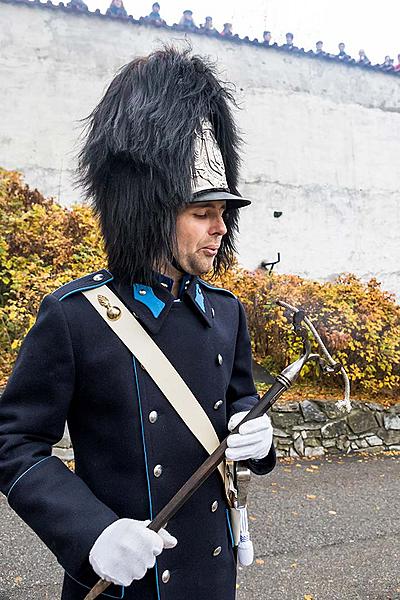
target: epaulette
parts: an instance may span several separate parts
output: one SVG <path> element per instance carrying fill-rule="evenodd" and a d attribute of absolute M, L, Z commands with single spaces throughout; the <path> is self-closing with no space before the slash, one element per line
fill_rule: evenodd
<path fill-rule="evenodd" d="M 60 301 L 64 300 L 67 297 L 75 293 L 93 288 L 100 287 L 113 280 L 112 274 L 106 269 L 103 269 L 74 280 L 67 283 L 55 290 L 52 294 L 54 296 Z"/>
<path fill-rule="evenodd" d="M 223 288 L 219 288 L 215 286 L 214 286 L 207 282 L 199 278 L 199 282 L 208 289 L 212 290 L 212 291 L 224 293 L 236 299 L 236 296 L 230 291 Z"/>

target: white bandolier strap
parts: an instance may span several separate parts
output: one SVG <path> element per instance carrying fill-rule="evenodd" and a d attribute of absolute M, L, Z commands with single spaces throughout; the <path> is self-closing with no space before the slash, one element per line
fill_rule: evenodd
<path fill-rule="evenodd" d="M 219 446 L 220 441 L 209 418 L 187 385 L 165 355 L 119 298 L 118 298 L 106 284 L 99 289 L 90 289 L 81 292 L 97 311 L 109 326 L 144 367 L 150 376 L 192 433 L 210 455 Z M 218 468 L 226 489 L 225 465 L 221 463 Z"/>

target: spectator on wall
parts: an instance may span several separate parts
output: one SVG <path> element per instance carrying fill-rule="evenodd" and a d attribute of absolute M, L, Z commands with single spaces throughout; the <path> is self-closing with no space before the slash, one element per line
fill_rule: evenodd
<path fill-rule="evenodd" d="M 193 18 L 193 14 L 192 10 L 183 10 L 183 14 L 179 22 L 179 24 L 182 28 L 190 30 L 194 30 L 198 28 L 197 27 L 195 23 Z"/>
<path fill-rule="evenodd" d="M 106 12 L 107 17 L 108 16 L 119 17 L 119 18 L 123 17 L 127 17 L 127 13 L 125 9 L 123 4 L 123 0 L 112 0 L 110 5 Z"/>
<path fill-rule="evenodd" d="M 360 49 L 359 52 L 359 58 L 357 62 L 357 63 L 362 65 L 367 66 L 371 64 L 371 62 L 366 55 L 364 49 Z"/>
<path fill-rule="evenodd" d="M 269 46 L 271 42 L 271 32 L 269 31 L 264 31 L 263 34 L 263 41 L 262 43 L 267 46 Z"/>
<path fill-rule="evenodd" d="M 220 35 L 225 37 L 229 37 L 233 36 L 232 28 L 232 24 L 230 23 L 224 23 L 222 33 L 221 31 Z"/>
<path fill-rule="evenodd" d="M 400 54 L 397 55 L 398 64 L 395 66 L 394 67 L 394 71 L 399 72 L 400 72 Z"/>
<path fill-rule="evenodd" d="M 166 24 L 165 20 L 161 18 L 160 13 L 160 5 L 158 2 L 154 2 L 152 6 L 152 10 L 150 14 L 145 17 L 145 20 L 155 25 L 164 25 Z"/>
<path fill-rule="evenodd" d="M 388 54 L 385 58 L 384 63 L 383 62 L 380 66 L 381 70 L 386 71 L 393 71 L 395 68 L 393 62 L 394 64 L 394 59 L 391 59 L 389 55 Z"/>
<path fill-rule="evenodd" d="M 204 24 L 200 25 L 200 29 L 205 33 L 215 33 L 215 29 L 213 26 L 212 16 L 207 16 L 206 15 Z"/>
<path fill-rule="evenodd" d="M 88 7 L 83 0 L 70 0 L 70 2 L 68 2 L 67 7 L 69 7 L 75 9 L 75 10 L 88 11 Z"/>
<path fill-rule="evenodd" d="M 294 37 L 292 33 L 288 32 L 285 37 L 286 37 L 286 43 L 282 45 L 282 47 L 283 49 L 291 51 L 297 49 L 294 45 L 293 42 Z"/>
<path fill-rule="evenodd" d="M 326 53 L 323 49 L 323 41 L 320 40 L 316 42 L 316 47 L 315 54 L 320 56 L 325 55 L 326 55 Z"/>
<path fill-rule="evenodd" d="M 339 53 L 335 56 L 340 60 L 345 61 L 349 61 L 351 58 L 351 56 L 346 53 L 345 48 L 345 44 L 342 42 L 338 44 Z"/>

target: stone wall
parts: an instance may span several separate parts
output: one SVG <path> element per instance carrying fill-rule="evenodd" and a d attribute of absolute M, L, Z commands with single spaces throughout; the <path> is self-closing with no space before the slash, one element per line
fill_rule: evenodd
<path fill-rule="evenodd" d="M 269 413 L 274 427 L 274 441 L 278 457 L 296 457 L 303 456 L 310 457 L 370 450 L 379 448 L 389 450 L 400 450 L 400 404 L 390 408 L 371 403 L 352 402 L 352 412 L 344 413 L 337 408 L 333 402 L 304 400 L 300 402 L 295 401 L 275 404 Z M 73 460 L 73 453 L 67 428 L 64 437 L 54 450 L 55 454 L 64 460 Z"/>
<path fill-rule="evenodd" d="M 254 200 L 252 206 L 242 210 L 239 256 L 241 265 L 253 269 L 265 259 L 274 261 L 279 250 L 282 262 L 276 268 L 278 272 L 293 273 L 306 277 L 328 279 L 343 271 L 351 271 L 364 278 L 376 276 L 387 290 L 400 292 L 398 233 L 400 229 L 400 171 L 395 164 L 400 152 L 400 78 L 385 74 L 270 49 L 144 26 L 91 14 L 79 14 L 42 3 L 25 4 L 0 0 L 0 80 L 5 83 L 0 90 L 0 113 L 3 117 L 0 135 L 0 166 L 23 171 L 29 184 L 67 204 L 80 200 L 80 192 L 72 186 L 81 120 L 94 108 L 118 69 L 135 56 L 146 54 L 167 41 L 183 45 L 188 38 L 194 51 L 217 61 L 222 78 L 234 82 L 240 109 L 237 118 L 245 141 L 240 186 L 242 194 Z"/>
<path fill-rule="evenodd" d="M 305 400 L 300 402 L 277 403 L 271 408 L 270 415 L 274 429 L 274 440 L 278 456 L 283 457 L 289 456 L 293 457 L 302 456 L 310 457 L 369 450 L 379 448 L 400 450 L 400 404 L 390 408 L 385 408 L 381 405 L 370 403 L 352 402 L 352 409 L 350 413 L 344 413 L 336 407 L 333 402 L 312 400 Z"/>

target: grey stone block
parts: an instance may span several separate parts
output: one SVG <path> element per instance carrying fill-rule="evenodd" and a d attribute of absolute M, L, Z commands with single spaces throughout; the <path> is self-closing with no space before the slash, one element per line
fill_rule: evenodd
<path fill-rule="evenodd" d="M 375 435 L 374 436 L 370 436 L 366 438 L 366 440 L 370 446 L 378 446 L 383 444 L 383 443 L 382 439 Z"/>
<path fill-rule="evenodd" d="M 273 405 L 272 410 L 272 411 L 279 412 L 298 412 L 299 408 L 299 402 L 293 401 L 289 401 L 291 402 L 278 402 Z"/>
<path fill-rule="evenodd" d="M 328 419 L 336 419 L 344 416 L 343 410 L 336 406 L 335 402 L 319 400 L 315 400 L 314 402 L 321 411 L 326 415 Z"/>
<path fill-rule="evenodd" d="M 298 437 L 294 442 L 294 447 L 298 454 L 300 455 L 304 455 L 304 443 L 302 437 Z"/>
<path fill-rule="evenodd" d="M 330 439 L 325 439 L 322 441 L 322 445 L 326 448 L 331 448 L 336 446 L 336 440 L 332 438 Z"/>
<path fill-rule="evenodd" d="M 374 411 L 381 412 L 384 410 L 384 407 L 381 405 L 374 403 L 367 402 L 366 404 L 365 402 L 365 406 Z"/>
<path fill-rule="evenodd" d="M 318 408 L 317 404 L 310 400 L 306 400 L 300 403 L 300 407 L 305 421 L 308 422 L 325 422 L 327 419 L 326 415 Z"/>
<path fill-rule="evenodd" d="M 317 447 L 321 446 L 322 442 L 321 438 L 307 438 L 305 442 L 305 445 L 308 447 Z"/>
<path fill-rule="evenodd" d="M 394 430 L 387 430 L 383 428 L 379 429 L 377 433 L 382 440 L 383 440 L 386 445 L 400 444 L 400 431 Z"/>
<path fill-rule="evenodd" d="M 273 426 L 279 429 L 285 430 L 291 428 L 296 425 L 300 422 L 300 415 L 297 413 L 289 413 L 275 412 L 270 415 Z"/>
<path fill-rule="evenodd" d="M 273 428 L 273 435 L 279 437 L 284 437 L 282 438 L 290 437 L 290 434 L 281 429 L 274 427 Z"/>
<path fill-rule="evenodd" d="M 384 414 L 383 419 L 385 429 L 390 430 L 400 430 L 400 415 L 395 414 L 391 413 L 393 414 Z"/>
<path fill-rule="evenodd" d="M 293 444 L 293 440 L 290 438 L 278 438 L 277 441 L 277 445 L 279 448 L 283 447 L 292 446 Z"/>
<path fill-rule="evenodd" d="M 347 422 L 351 429 L 355 433 L 360 433 L 370 431 L 371 429 L 374 430 L 378 425 L 377 421 L 372 413 L 358 410 L 349 414 L 347 418 Z"/>
<path fill-rule="evenodd" d="M 345 420 L 329 422 L 322 426 L 321 433 L 324 438 L 331 438 L 347 434 L 348 430 Z"/>
<path fill-rule="evenodd" d="M 299 431 L 314 430 L 318 430 L 322 427 L 320 423 L 303 423 L 298 425 L 294 425 L 292 428 L 293 431 Z"/>
<path fill-rule="evenodd" d="M 278 449 L 276 449 L 276 455 L 278 458 L 283 457 L 289 456 L 288 455 L 287 451 Z"/>
<path fill-rule="evenodd" d="M 307 457 L 311 457 L 324 456 L 325 454 L 325 450 L 323 447 L 319 446 L 320 447 L 306 447 L 305 450 L 305 456 Z"/>

